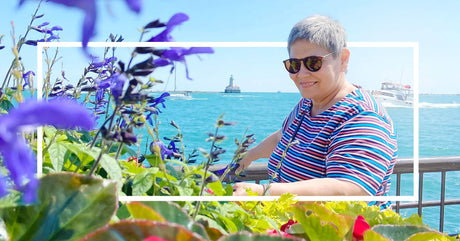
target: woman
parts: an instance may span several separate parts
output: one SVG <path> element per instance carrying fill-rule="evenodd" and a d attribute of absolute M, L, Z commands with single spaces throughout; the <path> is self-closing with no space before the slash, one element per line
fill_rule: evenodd
<path fill-rule="evenodd" d="M 284 121 L 282 128 L 269 136 L 255 147 L 249 150 L 247 156 L 241 160 L 238 172 L 249 166 L 251 162 L 260 158 L 269 158 L 268 171 L 274 182 L 269 187 L 252 183 L 238 183 L 234 185 L 234 195 L 247 195 L 248 188 L 260 194 L 277 195 L 288 192 L 303 196 L 308 195 L 328 196 L 333 195 L 385 195 L 389 189 L 390 177 L 396 160 L 397 152 L 396 134 L 391 120 L 384 109 L 366 91 L 357 88 L 346 80 L 345 74 L 347 70 L 350 52 L 346 47 L 346 35 L 343 26 L 327 17 L 315 15 L 302 20 L 293 27 L 288 39 L 288 50 L 290 59 L 283 61 L 286 69 L 303 97 Z"/>

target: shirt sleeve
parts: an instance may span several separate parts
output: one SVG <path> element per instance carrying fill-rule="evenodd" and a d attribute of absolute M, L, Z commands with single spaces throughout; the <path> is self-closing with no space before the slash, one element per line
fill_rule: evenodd
<path fill-rule="evenodd" d="M 354 183 L 361 187 L 370 195 L 376 195 L 389 168 L 396 157 L 397 147 L 396 136 L 393 127 L 393 125 L 374 112 L 362 112 L 347 121 L 337 129 L 331 137 L 331 141 L 326 159 L 326 176 L 330 178 L 334 178 Z"/>

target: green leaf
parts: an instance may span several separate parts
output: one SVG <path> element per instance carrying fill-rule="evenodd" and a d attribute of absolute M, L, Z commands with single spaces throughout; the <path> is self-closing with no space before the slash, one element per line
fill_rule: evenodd
<path fill-rule="evenodd" d="M 18 203 L 21 202 L 22 193 L 19 192 L 15 190 L 11 190 L 11 192 L 7 195 L 1 198 L 0 199 L 0 208 L 13 207 L 18 206 Z"/>
<path fill-rule="evenodd" d="M 201 223 L 206 228 L 207 232 L 212 239 L 209 229 L 215 229 L 218 231 L 213 231 L 211 232 L 214 233 L 219 232 L 221 237 L 224 234 L 228 234 L 228 232 L 220 225 L 216 222 L 217 221 L 206 216 L 201 215 L 197 215 L 197 222 Z M 202 223 L 207 223 L 205 224 Z"/>
<path fill-rule="evenodd" d="M 9 111 L 14 108 L 13 104 L 6 98 L 2 98 L 4 99 L 0 100 L 0 105 L 3 110 L 8 111 Z"/>
<path fill-rule="evenodd" d="M 365 240 L 380 241 L 391 241 L 388 239 L 383 237 L 383 236 L 376 232 L 372 230 L 366 230 L 363 235 L 363 239 Z"/>
<path fill-rule="evenodd" d="M 118 161 L 114 158 L 107 154 L 103 154 L 101 158 L 100 164 L 102 168 L 106 171 L 110 178 L 117 182 L 119 188 L 123 187 L 122 186 L 122 172 Z M 98 156 L 100 155 L 101 149 L 96 147 L 90 149 L 86 144 L 68 143 L 62 143 L 68 150 L 79 156 L 80 160 L 85 156 L 92 156 L 93 160 L 97 160 Z M 84 162 L 83 165 L 87 165 Z"/>
<path fill-rule="evenodd" d="M 142 172 L 138 174 L 134 177 L 133 184 L 133 190 L 132 192 L 133 196 L 138 196 L 142 195 L 150 189 L 154 183 L 155 174 L 160 170 L 157 168 L 147 168 Z"/>
<path fill-rule="evenodd" d="M 207 233 L 202 225 L 198 223 L 193 221 L 189 215 L 181 208 L 177 204 L 169 202 L 142 202 L 146 205 L 150 207 L 163 217 L 166 220 L 171 223 L 176 223 L 181 225 L 192 231 L 197 233 L 203 237 L 209 240 Z"/>
<path fill-rule="evenodd" d="M 34 205 L 0 209 L 0 217 L 4 220 L 6 228 L 10 236 L 11 240 L 75 240 L 83 237 L 88 233 L 106 225 L 114 214 L 117 208 L 117 200 L 115 183 L 111 181 L 87 176 L 67 173 L 45 175 L 40 181 L 40 186 L 38 192 L 38 196 L 39 202 Z"/>
<path fill-rule="evenodd" d="M 131 202 L 126 204 L 126 206 L 134 219 L 142 219 L 154 221 L 166 222 L 167 220 L 165 219 L 157 212 L 150 207 L 140 202 Z"/>
<path fill-rule="evenodd" d="M 424 241 L 428 240 L 445 241 L 455 241 L 456 239 L 447 235 L 444 235 L 440 233 L 436 232 L 425 232 L 421 233 L 418 233 L 411 236 L 407 239 L 404 241 Z"/>
<path fill-rule="evenodd" d="M 123 241 L 127 240 L 132 241 L 142 241 L 147 238 L 153 236 L 169 241 L 206 241 L 201 236 L 177 224 L 171 223 L 166 223 L 144 220 L 135 220 L 131 221 L 126 220 L 112 224 L 87 236 L 81 240 L 90 241 L 97 241 L 116 240 Z"/>
<path fill-rule="evenodd" d="M 293 212 L 295 213 L 295 217 L 302 226 L 304 228 L 306 237 L 310 240 L 324 240 L 335 241 L 333 240 L 342 241 L 344 236 L 341 236 L 335 226 L 334 226 L 329 223 L 323 222 L 320 217 L 313 213 L 307 215 L 305 208 L 301 206 L 297 205 L 293 207 Z"/>
<path fill-rule="evenodd" d="M 278 236 L 272 236 L 265 234 L 258 234 L 246 232 L 240 232 L 242 233 L 237 233 L 227 236 L 223 238 L 219 239 L 219 241 L 295 241 L 304 240 L 302 239 L 294 238 L 290 238 Z M 317 239 L 320 240 L 329 240 L 325 238 L 320 238 L 322 239 Z"/>
<path fill-rule="evenodd" d="M 215 196 L 224 196 L 225 194 L 225 190 L 221 182 L 219 181 L 215 181 L 217 182 L 209 183 L 207 184 L 208 188 L 209 188 L 214 192 Z"/>
<path fill-rule="evenodd" d="M 337 214 L 329 210 L 323 206 L 316 204 L 308 203 L 303 204 L 298 204 L 298 207 L 303 209 L 304 213 L 313 211 L 315 215 L 321 218 L 321 221 L 327 223 L 332 223 L 338 231 L 341 237 L 345 237 L 354 226 L 355 218 L 349 216 Z"/>
<path fill-rule="evenodd" d="M 50 145 L 49 146 L 48 151 L 50 160 L 54 170 L 54 172 L 58 172 L 62 171 L 62 169 L 66 160 L 65 157 L 66 151 L 67 153 L 67 148 L 59 143 L 60 142 L 55 142 Z"/>
<path fill-rule="evenodd" d="M 371 228 L 383 236 L 389 239 L 396 241 L 403 241 L 410 237 L 411 235 L 422 232 L 433 232 L 434 230 L 430 228 L 421 226 L 407 225 L 402 226 L 388 225 L 377 225 Z"/>
<path fill-rule="evenodd" d="M 50 141 L 52 137 L 56 134 L 57 130 L 55 127 L 51 126 L 43 126 L 43 130 L 45 137 L 45 141 L 49 139 Z"/>

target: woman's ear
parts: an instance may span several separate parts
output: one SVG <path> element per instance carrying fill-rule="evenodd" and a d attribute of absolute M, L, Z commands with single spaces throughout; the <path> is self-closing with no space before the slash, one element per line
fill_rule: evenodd
<path fill-rule="evenodd" d="M 341 71 L 346 73 L 347 71 L 350 54 L 350 52 L 347 48 L 343 48 L 341 54 Z"/>

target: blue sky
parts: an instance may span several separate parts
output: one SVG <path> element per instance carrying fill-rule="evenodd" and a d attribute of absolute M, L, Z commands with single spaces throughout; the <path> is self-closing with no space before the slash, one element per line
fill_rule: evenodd
<path fill-rule="evenodd" d="M 150 21 L 158 18 L 166 22 L 174 13 L 183 12 L 189 15 L 190 19 L 172 32 L 175 40 L 181 42 L 282 42 L 286 40 L 292 26 L 304 17 L 314 14 L 325 14 L 341 22 L 347 32 L 349 42 L 418 42 L 420 51 L 419 89 L 421 93 L 460 93 L 460 76 L 457 74 L 460 36 L 460 1 L 365 1 L 278 1 L 258 0 L 250 1 L 238 0 L 230 1 L 178 0 L 144 1 L 142 12 L 138 15 L 129 11 L 122 0 L 100 0 L 96 30 L 96 36 L 90 41 L 105 41 L 110 33 L 123 35 L 125 41 L 136 42 L 140 38 L 138 29 Z M 215 48 L 215 55 L 201 55 L 200 60 L 194 56 L 188 58 L 189 68 L 193 81 L 186 80 L 184 70 L 181 66 L 177 69 L 178 90 L 193 90 L 222 91 L 227 84 L 231 74 L 243 91 L 286 92 L 297 91 L 280 61 L 288 57 L 285 48 Z M 412 61 L 412 50 L 408 48 L 351 48 L 351 56 L 347 80 L 369 89 L 379 88 L 379 82 L 390 80 L 407 84 L 413 84 Z M 5 35 L 2 41 L 6 48 L 0 51 L 0 73 L 4 74 L 11 61 L 11 20 L 15 23 L 16 35 L 23 34 L 38 1 L 29 0 L 21 8 L 17 9 L 17 1 L 5 1 L 2 5 L 0 17 L 0 33 Z M 48 21 L 53 25 L 60 25 L 64 30 L 59 33 L 61 40 L 71 42 L 80 41 L 81 25 L 83 15 L 80 11 L 44 2 L 40 11 L 46 15 L 35 23 Z M 78 79 L 87 61 L 79 49 L 59 50 L 63 60 L 56 66 L 54 74 L 64 70 L 71 81 Z M 22 51 L 22 55 L 26 69 L 36 70 L 36 49 L 27 45 Z M 154 77 L 167 81 L 168 75 L 166 70 L 154 73 Z M 171 77 L 168 85 L 157 86 L 158 90 L 171 90 L 173 86 Z M 101 53 L 101 49 L 93 49 L 94 53 Z"/>

